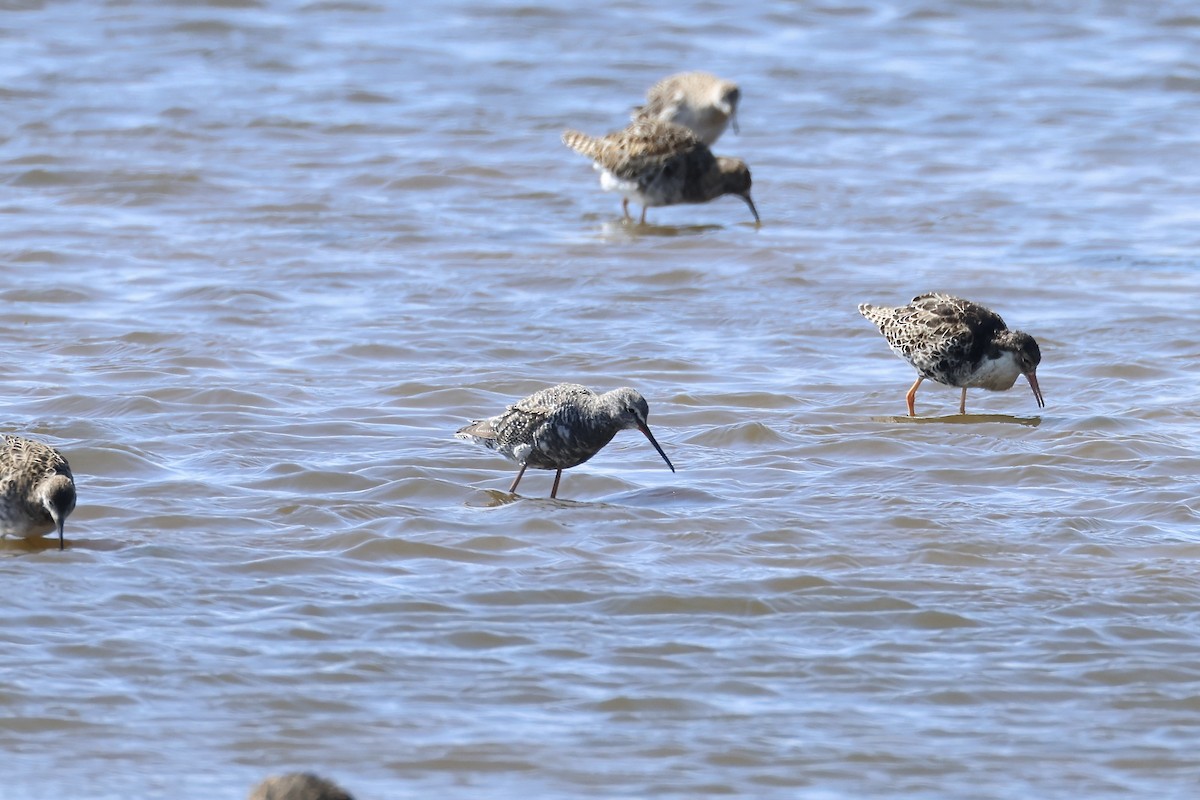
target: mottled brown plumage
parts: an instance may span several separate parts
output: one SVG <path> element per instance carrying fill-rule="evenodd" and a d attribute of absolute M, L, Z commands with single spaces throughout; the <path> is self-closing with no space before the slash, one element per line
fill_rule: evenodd
<path fill-rule="evenodd" d="M 714 156 L 705 144 L 690 130 L 678 125 L 650 120 L 633 122 L 622 130 L 597 138 L 570 129 L 561 136 L 564 144 L 591 159 L 601 174 L 601 186 L 606 191 L 618 191 L 623 197 L 624 215 L 629 218 L 628 204 L 631 199 L 642 205 L 641 223 L 645 222 L 646 209 L 650 207 L 707 202 L 726 194 L 738 195 L 747 203 L 758 224 L 759 216 L 750 195 L 751 179 L 749 168 L 739 159 Z"/>
<path fill-rule="evenodd" d="M 0 535 L 23 537 L 40 536 L 57 530 L 61 549 L 65 547 L 63 530 L 66 519 L 75 507 L 76 495 L 74 480 L 68 463 L 54 448 L 39 442 L 5 434 L 0 442 Z"/>
<path fill-rule="evenodd" d="M 622 388 L 599 394 L 581 385 L 564 383 L 537 392 L 507 407 L 504 412 L 494 417 L 474 421 L 457 431 L 455 437 L 481 444 L 520 464 L 520 470 L 508 491 L 515 491 L 527 467 L 557 471 L 550 497 L 555 498 L 563 470 L 586 462 L 610 442 L 617 432 L 624 429 L 637 429 L 643 433 L 673 472 L 674 468 L 647 425 L 648 405 L 640 393 L 630 388 Z"/>
<path fill-rule="evenodd" d="M 334 783 L 311 773 L 291 773 L 282 775 L 270 776 L 253 788 L 248 800 L 354 800 L 350 794 Z"/>
<path fill-rule="evenodd" d="M 738 132 L 736 114 L 741 92 L 737 84 L 706 72 L 687 72 L 672 75 L 658 82 L 647 92 L 645 105 L 635 108 L 633 116 L 634 121 L 653 120 L 674 123 L 690 129 L 704 144 L 711 147 L 730 124 Z"/>
<path fill-rule="evenodd" d="M 1045 405 L 1036 377 L 1036 369 L 1041 359 L 1040 349 L 1033 337 L 1022 332 L 1009 330 L 1000 316 L 982 305 L 946 294 L 930 293 L 916 297 L 909 305 L 897 307 L 879 307 L 864 303 L 859 306 L 860 313 L 876 325 L 894 351 L 917 369 L 919 376 L 906 397 L 909 415 L 915 417 L 915 395 L 920 384 L 926 379 L 961 388 L 960 414 L 965 414 L 966 388 L 975 387 L 996 391 L 1009 389 L 1019 375 L 1025 374 L 1040 408 Z"/>

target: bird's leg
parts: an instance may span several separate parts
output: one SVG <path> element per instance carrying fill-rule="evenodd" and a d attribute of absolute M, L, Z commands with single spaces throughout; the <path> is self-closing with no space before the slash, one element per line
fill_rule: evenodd
<path fill-rule="evenodd" d="M 647 209 L 646 206 L 643 206 L 642 212 L 639 225 L 646 225 L 646 213 Z"/>
<path fill-rule="evenodd" d="M 965 415 L 965 404 L 967 391 L 967 387 L 963 387 L 962 390 L 960 402 L 960 415 Z"/>
<path fill-rule="evenodd" d="M 555 479 L 552 486 L 552 490 L 550 496 L 551 499 L 555 499 L 558 489 L 562 473 L 562 469 L 557 469 Z"/>
<path fill-rule="evenodd" d="M 622 204 L 624 219 L 631 220 L 632 218 L 628 210 L 629 200 L 627 197 L 622 199 Z"/>
<path fill-rule="evenodd" d="M 514 493 L 526 469 L 527 464 L 521 464 L 520 469 L 508 491 L 510 494 Z"/>
<path fill-rule="evenodd" d="M 918 388 L 924 380 L 924 376 L 919 376 L 910 389 L 906 396 L 908 411 L 910 417 L 915 417 L 915 397 Z"/>

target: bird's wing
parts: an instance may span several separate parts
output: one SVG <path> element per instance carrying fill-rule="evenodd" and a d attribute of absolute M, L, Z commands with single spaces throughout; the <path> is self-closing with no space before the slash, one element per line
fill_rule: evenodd
<path fill-rule="evenodd" d="M 947 347 L 955 354 L 971 362 L 977 361 L 990 346 L 997 333 L 1007 329 L 1005 322 L 998 314 L 986 307 L 968 300 L 941 293 L 927 293 L 914 298 L 910 305 L 929 316 L 922 318 L 930 328 L 953 340 Z"/>
<path fill-rule="evenodd" d="M 943 296 L 924 295 L 915 299 L 912 304 L 898 307 L 862 306 L 859 311 L 876 325 L 893 351 L 913 365 L 919 372 L 926 374 L 944 364 L 947 359 L 963 352 L 970 344 L 970 332 L 956 314 L 946 313 L 949 307 L 942 304 Z"/>
<path fill-rule="evenodd" d="M 572 131 L 565 132 L 563 136 L 564 143 L 590 158 L 600 167 L 621 180 L 636 180 L 663 167 L 674 160 L 704 146 L 692 131 L 682 126 L 654 120 L 640 120 L 623 129 L 600 138 L 592 137 Z"/>
<path fill-rule="evenodd" d="M 498 439 L 503 444 L 527 442 L 532 443 L 539 439 L 538 431 L 545 425 L 552 424 L 563 407 L 579 396 L 594 394 L 583 385 L 571 384 L 560 384 L 537 392 L 508 406 L 503 413 L 492 421 Z"/>

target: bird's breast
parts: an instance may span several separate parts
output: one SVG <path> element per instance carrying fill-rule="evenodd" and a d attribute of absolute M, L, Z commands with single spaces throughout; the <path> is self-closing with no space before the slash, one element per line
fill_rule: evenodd
<path fill-rule="evenodd" d="M 1002 391 L 1011 388 L 1022 372 L 1013 354 L 1009 352 L 1002 352 L 998 358 L 983 357 L 974 371 L 963 385 L 970 387 L 977 387 L 995 391 Z"/>
<path fill-rule="evenodd" d="M 31 537 L 47 534 L 57 529 L 47 513 L 39 506 L 31 506 L 18 502 L 7 502 L 0 497 L 0 535 L 20 537 Z"/>

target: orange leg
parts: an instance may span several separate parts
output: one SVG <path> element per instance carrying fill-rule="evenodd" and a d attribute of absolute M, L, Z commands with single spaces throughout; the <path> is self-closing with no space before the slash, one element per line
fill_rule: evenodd
<path fill-rule="evenodd" d="M 963 387 L 962 390 L 960 402 L 960 415 L 965 415 L 965 404 L 967 391 L 967 387 Z"/>
<path fill-rule="evenodd" d="M 527 464 L 522 464 L 518 473 L 516 477 L 510 487 L 508 491 L 510 494 L 514 493 L 526 469 Z"/>
<path fill-rule="evenodd" d="M 558 469 L 556 473 L 555 479 L 553 483 L 550 498 L 555 499 L 557 493 L 562 473 L 562 469 Z"/>
<path fill-rule="evenodd" d="M 908 411 L 910 417 L 915 417 L 915 398 L 918 388 L 925 378 L 919 376 L 908 392 L 906 396 Z"/>

